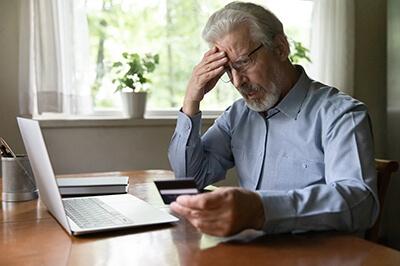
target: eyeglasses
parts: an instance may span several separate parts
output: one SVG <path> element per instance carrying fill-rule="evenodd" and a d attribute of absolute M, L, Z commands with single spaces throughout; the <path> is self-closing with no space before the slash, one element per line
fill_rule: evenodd
<path fill-rule="evenodd" d="M 263 43 L 247 55 L 242 55 L 237 58 L 232 64 L 232 65 L 225 68 L 224 72 L 221 76 L 220 78 L 223 82 L 228 83 L 232 81 L 233 80 L 232 69 L 232 68 L 236 70 L 238 72 L 243 72 L 250 68 L 254 64 L 254 60 L 250 57 L 252 55 L 262 47 L 263 47 Z"/>

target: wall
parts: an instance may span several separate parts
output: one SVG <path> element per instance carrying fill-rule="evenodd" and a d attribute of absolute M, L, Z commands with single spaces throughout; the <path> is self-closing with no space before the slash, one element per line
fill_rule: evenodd
<path fill-rule="evenodd" d="M 376 157 L 395 160 L 400 162 L 400 75 L 400 1 L 396 0 L 356 0 L 356 47 L 355 70 L 355 96 L 365 102 L 369 107 L 374 130 Z M 387 194 L 387 200 L 383 209 L 382 227 L 381 236 L 387 245 L 400 250 L 400 209 L 398 205 L 400 198 L 400 170 L 392 179 Z"/>
<path fill-rule="evenodd" d="M 18 12 L 18 1 L 10 0 L 0 0 L 0 71 L 0 136 L 8 142 L 10 146 L 19 152 L 23 151 L 23 147 L 17 126 L 15 118 L 18 114 L 18 43 L 19 39 L 18 34 L 18 27 L 19 23 Z"/>
<path fill-rule="evenodd" d="M 376 155 L 378 157 L 386 157 L 387 153 L 387 147 L 386 138 L 387 132 L 386 109 L 387 94 L 386 93 L 387 81 L 386 62 L 386 0 L 374 1 L 376 0 L 355 0 L 355 7 L 356 12 L 355 16 L 356 22 L 355 38 L 355 74 L 354 79 L 355 85 L 354 92 L 354 96 L 366 103 L 369 108 L 374 131 Z"/>
<path fill-rule="evenodd" d="M 400 74 L 400 15 L 400 1 L 396 0 L 388 0 L 388 6 L 387 10 L 388 14 L 388 74 L 388 88 L 387 92 L 388 106 L 388 114 L 387 118 L 388 128 L 388 158 L 394 159 L 400 162 Z M 400 210 L 399 206 L 400 198 L 400 171 L 398 171 L 389 185 L 388 194 L 388 198 L 390 199 L 385 206 L 383 220 L 383 235 L 387 240 L 387 244 L 400 250 Z"/>
<path fill-rule="evenodd" d="M 170 169 L 166 154 L 168 143 L 174 129 L 174 121 L 164 122 L 159 125 L 147 121 L 130 124 L 122 123 L 101 125 L 92 123 L 80 127 L 63 125 L 59 127 L 51 124 L 45 125 L 44 134 L 55 169 L 56 174 L 101 171 L 156 168 L 163 169 Z M 387 97 L 391 97 L 398 89 L 400 68 L 398 58 L 394 50 L 399 51 L 399 40 L 395 33 L 400 34 L 395 22 L 400 15 L 398 0 L 355 0 L 356 18 L 355 81 L 355 96 L 366 103 L 369 107 L 373 124 L 376 144 L 376 153 L 378 157 L 400 159 L 399 153 L 400 141 L 398 137 L 399 127 L 399 114 L 398 110 L 390 112 L 387 118 Z M 7 140 L 17 153 L 23 153 L 24 149 L 15 119 L 18 113 L 18 1 L 12 0 L 0 0 L 0 136 Z M 398 207 L 399 195 L 395 191 L 400 189 L 400 178 L 391 183 L 391 197 L 385 209 L 384 232 L 390 245 L 400 247 L 400 228 L 399 224 L 400 216 L 400 211 Z M 387 51 L 386 35 L 387 9 L 389 5 L 389 12 L 389 51 Z M 398 101 L 389 105 L 393 109 L 399 106 Z M 387 52 L 391 60 L 387 62 Z M 387 80 L 388 72 L 390 80 L 388 85 Z M 205 123 L 204 129 L 210 124 Z M 387 72 L 387 63 L 389 67 Z"/>

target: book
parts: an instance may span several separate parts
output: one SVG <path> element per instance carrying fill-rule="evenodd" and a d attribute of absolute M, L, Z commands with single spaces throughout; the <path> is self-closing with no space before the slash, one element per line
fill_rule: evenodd
<path fill-rule="evenodd" d="M 116 194 L 128 193 L 129 181 L 129 176 L 104 176 L 102 177 L 87 177 L 65 178 L 56 178 L 57 182 L 60 192 L 62 196 L 74 196 L 93 195 Z"/>

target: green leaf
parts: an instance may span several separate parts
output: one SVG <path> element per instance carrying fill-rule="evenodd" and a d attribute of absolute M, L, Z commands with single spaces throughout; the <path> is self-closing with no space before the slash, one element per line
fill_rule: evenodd
<path fill-rule="evenodd" d="M 159 54 L 156 54 L 154 57 L 155 64 L 159 64 L 160 59 Z"/>
<path fill-rule="evenodd" d="M 119 61 L 117 62 L 113 62 L 115 63 L 111 66 L 114 67 L 120 67 L 124 65 Z"/>
<path fill-rule="evenodd" d="M 125 59 L 121 61 L 114 62 L 113 67 L 116 78 L 112 79 L 113 83 L 119 82 L 119 86 L 117 87 L 116 92 L 124 88 L 131 88 L 134 90 L 142 85 L 146 83 L 151 83 L 150 79 L 144 76 L 147 73 L 151 73 L 155 71 L 157 63 L 159 64 L 159 54 L 153 55 L 150 53 L 145 54 L 142 58 L 138 53 L 132 53 L 124 52 L 121 56 Z"/>
<path fill-rule="evenodd" d="M 292 52 L 289 56 L 290 61 L 293 63 L 297 63 L 301 60 L 299 59 L 304 59 L 310 62 L 311 62 L 311 60 L 308 55 L 309 51 L 306 47 L 303 46 L 301 42 L 293 41 L 294 48 Z"/>

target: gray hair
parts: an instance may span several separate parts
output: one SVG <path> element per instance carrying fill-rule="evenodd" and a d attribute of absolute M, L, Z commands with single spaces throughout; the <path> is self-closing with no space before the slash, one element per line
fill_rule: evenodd
<path fill-rule="evenodd" d="M 238 2 L 232 2 L 214 13 L 208 20 L 202 34 L 203 39 L 208 43 L 212 45 L 228 33 L 243 23 L 247 23 L 249 27 L 250 35 L 253 41 L 259 41 L 263 43 L 263 45 L 272 50 L 274 46 L 274 38 L 278 33 L 285 37 L 282 23 L 269 9 L 252 3 Z"/>

